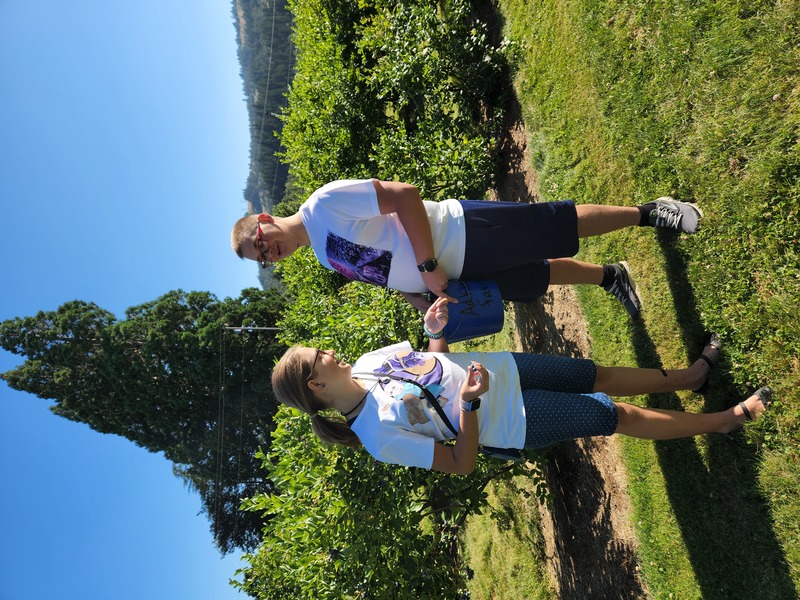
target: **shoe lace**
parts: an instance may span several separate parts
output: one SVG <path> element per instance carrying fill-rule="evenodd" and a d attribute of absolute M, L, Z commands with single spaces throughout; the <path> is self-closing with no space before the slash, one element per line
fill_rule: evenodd
<path fill-rule="evenodd" d="M 656 207 L 656 218 L 655 225 L 661 227 L 667 227 L 675 229 L 679 228 L 683 215 L 681 211 L 673 207 L 663 205 Z"/>
<path fill-rule="evenodd" d="M 619 300 L 623 302 L 626 300 L 626 295 L 619 285 L 615 282 L 612 286 L 608 291 L 615 297 Z"/>
<path fill-rule="evenodd" d="M 628 291 L 628 287 L 618 276 L 610 288 L 608 288 L 608 292 L 624 303 L 630 301 L 630 295 Z"/>

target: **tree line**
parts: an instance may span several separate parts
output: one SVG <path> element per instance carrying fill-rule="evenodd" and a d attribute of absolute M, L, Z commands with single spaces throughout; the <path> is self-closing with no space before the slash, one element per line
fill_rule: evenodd
<path fill-rule="evenodd" d="M 286 102 L 285 94 L 293 74 L 294 48 L 291 39 L 292 15 L 284 0 L 232 0 L 232 10 L 237 42 L 237 49 L 249 119 L 250 135 L 250 170 L 244 191 L 244 199 L 253 205 L 256 211 L 271 211 L 272 207 L 283 199 L 289 167 L 279 159 L 283 149 L 277 134 L 283 129 L 279 114 Z"/>

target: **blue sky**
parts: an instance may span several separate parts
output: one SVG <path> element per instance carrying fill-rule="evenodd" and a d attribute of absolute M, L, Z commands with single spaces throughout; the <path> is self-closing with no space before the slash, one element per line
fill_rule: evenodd
<path fill-rule="evenodd" d="M 208 290 L 220 297 L 237 296 L 243 287 L 256 286 L 256 264 L 239 261 L 229 248 L 230 226 L 246 210 L 242 195 L 248 171 L 248 126 L 229 0 L 139 0 L 132 2 L 40 0 L 0 2 L 0 144 L 0 229 L 1 277 L 0 320 L 51 310 L 72 299 L 91 301 L 121 317 L 127 307 L 149 301 L 172 289 Z M 222 559 L 213 545 L 207 520 L 198 514 L 201 502 L 172 475 L 170 463 L 116 436 L 103 435 L 50 413 L 47 401 L 11 390 L 0 382 L 0 481 L 0 598 L 4 600 L 245 599 L 227 583 L 240 563 L 238 554 Z M 0 350 L 0 371 L 19 363 L 19 358 Z"/>

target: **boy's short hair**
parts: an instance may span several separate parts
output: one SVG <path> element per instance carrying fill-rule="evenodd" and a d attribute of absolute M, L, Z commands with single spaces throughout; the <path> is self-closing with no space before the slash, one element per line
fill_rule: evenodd
<path fill-rule="evenodd" d="M 239 258 L 243 259 L 242 243 L 245 237 L 252 233 L 253 229 L 257 227 L 258 219 L 258 215 L 252 214 L 239 218 L 232 229 L 231 238 L 231 244 L 232 248 Z"/>

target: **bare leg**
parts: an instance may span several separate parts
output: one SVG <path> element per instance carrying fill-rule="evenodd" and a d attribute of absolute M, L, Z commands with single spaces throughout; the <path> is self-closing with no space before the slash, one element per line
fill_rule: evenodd
<path fill-rule="evenodd" d="M 689 368 L 663 371 L 659 369 L 622 367 L 603 367 L 598 365 L 595 385 L 593 391 L 605 393 L 612 396 L 627 396 L 651 393 L 671 392 L 682 390 L 696 389 L 704 383 L 710 371 L 710 367 L 705 361 L 698 359 Z M 708 344 L 702 353 L 713 360 L 717 358 L 720 350 L 716 347 Z"/>
<path fill-rule="evenodd" d="M 603 279 L 603 266 L 594 264 L 583 262 L 568 258 L 561 258 L 559 259 L 550 259 L 550 285 L 579 284 L 592 284 L 599 285 Z"/>
<path fill-rule="evenodd" d="M 671 392 L 698 388 L 704 381 L 710 369 L 706 363 L 698 359 L 691 367 L 684 369 L 662 371 L 658 369 L 646 368 L 612 367 L 605 367 L 597 366 L 597 377 L 593 391 L 605 393 L 612 396 L 630 396 L 651 393 Z"/>
<path fill-rule="evenodd" d="M 576 205 L 578 220 L 578 238 L 600 235 L 639 224 L 641 216 L 639 209 L 634 207 L 611 206 L 587 204 Z"/>
<path fill-rule="evenodd" d="M 738 428 L 745 420 L 744 411 L 737 405 L 722 412 L 698 414 L 651 408 L 643 408 L 624 403 L 615 403 L 618 410 L 618 424 L 616 432 L 633 437 L 658 440 L 682 438 L 709 433 L 728 433 Z M 759 398 L 753 394 L 744 402 L 755 420 L 764 412 L 765 407 Z"/>

